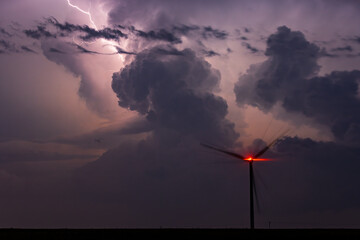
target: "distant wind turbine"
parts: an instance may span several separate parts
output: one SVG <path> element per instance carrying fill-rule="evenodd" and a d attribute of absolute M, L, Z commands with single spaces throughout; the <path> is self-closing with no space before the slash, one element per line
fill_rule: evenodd
<path fill-rule="evenodd" d="M 236 153 L 218 148 L 210 145 L 201 143 L 202 146 L 228 155 L 245 161 L 249 163 L 249 168 L 250 188 L 250 228 L 254 230 L 254 194 L 253 196 L 255 186 L 255 182 L 253 170 L 253 162 L 256 161 L 266 161 L 270 159 L 260 158 L 259 157 L 261 156 L 275 144 L 278 140 L 284 136 L 287 131 L 274 140 L 264 148 L 254 155 L 250 155 L 247 157 L 245 157 L 237 153 Z"/>

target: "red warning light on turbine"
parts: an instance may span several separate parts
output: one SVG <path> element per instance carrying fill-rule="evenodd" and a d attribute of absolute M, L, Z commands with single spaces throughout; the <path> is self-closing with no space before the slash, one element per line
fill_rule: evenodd
<path fill-rule="evenodd" d="M 248 157 L 243 160 L 250 161 L 269 161 L 272 159 L 264 158 L 258 158 Z"/>

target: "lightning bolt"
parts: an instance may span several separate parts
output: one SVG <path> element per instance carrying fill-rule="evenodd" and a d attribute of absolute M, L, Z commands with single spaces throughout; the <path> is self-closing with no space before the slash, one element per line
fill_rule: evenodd
<path fill-rule="evenodd" d="M 71 0 L 67 0 L 68 5 L 87 15 L 88 15 L 89 19 L 91 23 L 95 29 L 95 30 L 99 30 L 98 29 L 92 18 L 90 11 L 86 11 L 77 6 L 72 4 L 70 1 Z"/>
<path fill-rule="evenodd" d="M 98 31 L 98 29 L 95 23 L 92 18 L 90 11 L 91 5 L 91 1 L 90 3 L 90 7 L 88 11 L 86 11 L 82 9 L 76 5 L 73 4 L 69 1 L 71 0 L 67 0 L 68 5 L 73 8 L 74 8 L 80 12 L 87 15 L 89 18 L 89 20 L 93 26 L 96 31 Z M 118 51 L 114 46 L 114 42 L 108 40 L 102 39 L 101 38 L 101 42 L 105 43 L 108 46 L 115 52 L 119 52 Z M 120 53 L 118 56 L 124 63 L 124 55 L 123 57 Z M 77 43 L 77 44 L 81 46 L 83 42 L 79 43 Z M 73 39 L 73 40 L 76 44 L 76 42 L 74 38 Z"/>

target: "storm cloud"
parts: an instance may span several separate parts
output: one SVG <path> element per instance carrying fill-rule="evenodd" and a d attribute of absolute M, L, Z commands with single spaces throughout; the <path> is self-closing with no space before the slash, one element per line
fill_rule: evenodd
<path fill-rule="evenodd" d="M 39 23 L 35 29 L 26 29 L 22 32 L 28 37 L 38 40 L 42 38 L 60 38 L 76 36 L 83 41 L 90 42 L 99 39 L 104 39 L 118 42 L 122 39 L 127 39 L 131 35 L 146 41 L 160 41 L 172 44 L 178 44 L 182 43 L 181 37 L 183 36 L 199 38 L 206 40 L 211 39 L 226 40 L 229 35 L 226 31 L 209 26 L 187 25 L 183 24 L 171 25 L 168 27 L 145 30 L 139 29 L 132 25 L 124 26 L 125 25 L 114 24 L 113 27 L 106 27 L 102 29 L 93 28 L 87 25 L 80 25 L 67 22 L 61 23 L 55 17 L 45 18 L 44 22 Z"/>
<path fill-rule="evenodd" d="M 119 41 L 120 38 L 127 38 L 127 35 L 125 34 L 120 30 L 119 29 L 106 27 L 102 29 L 98 30 L 90 27 L 86 25 L 78 25 L 66 22 L 62 24 L 54 18 L 48 18 L 47 21 L 50 25 L 55 26 L 60 32 L 60 33 L 65 34 L 63 33 L 71 34 L 75 32 L 79 33 L 83 33 L 85 35 L 81 35 L 80 38 L 85 41 L 90 41 L 101 38 L 109 40 L 112 40 Z"/>
<path fill-rule="evenodd" d="M 258 53 L 260 50 L 254 47 L 248 43 L 244 42 L 241 44 L 246 47 L 251 53 Z"/>
<path fill-rule="evenodd" d="M 191 49 L 177 50 L 170 47 L 161 45 L 138 53 L 133 61 L 119 72 L 113 74 L 112 87 L 118 98 L 120 106 L 137 112 L 146 118 L 145 126 L 152 126 L 145 131 L 150 131 L 146 138 L 138 142 L 127 142 L 105 153 L 101 158 L 79 170 L 77 176 L 77 181 L 83 193 L 93 197 L 99 197 L 119 200 L 126 208 L 122 208 L 126 221 L 125 226 L 141 226 L 145 227 L 164 226 L 189 226 L 193 224 L 199 224 L 203 226 L 215 226 L 228 214 L 232 215 L 226 221 L 228 226 L 236 224 L 236 214 L 231 214 L 232 209 L 210 211 L 214 203 L 228 201 L 235 202 L 239 195 L 231 193 L 230 186 L 226 186 L 228 182 L 237 179 L 239 175 L 233 174 L 227 178 L 225 172 L 217 171 L 217 166 L 210 163 L 218 158 L 201 149 L 200 141 L 212 142 L 223 146 L 232 147 L 239 136 L 234 129 L 234 124 L 226 119 L 227 111 L 227 102 L 222 98 L 212 93 L 218 89 L 221 74 L 202 58 L 197 56 Z M 94 183 L 92 179 L 97 179 L 96 188 L 91 187 Z M 193 212 L 200 213 L 195 218 Z M 89 179 L 89 175 L 98 177 Z M 239 208 L 234 204 L 234 210 Z"/>
<path fill-rule="evenodd" d="M 232 123 L 226 119 L 227 107 L 225 100 L 215 95 L 220 79 L 219 73 L 190 49 L 179 50 L 171 46 L 161 45 L 139 52 L 131 63 L 113 75 L 112 87 L 119 100 L 119 106 L 137 112 L 146 118 L 150 127 L 144 140 L 126 143 L 107 152 L 96 161 L 80 169 L 76 175 L 79 189 L 83 195 L 108 201 L 120 201 L 121 212 L 127 220 L 122 224 L 129 226 L 155 227 L 160 225 L 170 227 L 191 226 L 235 226 L 238 220 L 233 211 L 239 211 L 243 217 L 247 211 L 247 193 L 234 191 L 235 187 L 245 189 L 247 175 L 242 166 L 210 164 L 225 160 L 201 148 L 198 143 L 204 141 L 230 148 L 236 148 L 237 134 Z M 277 215 L 277 220 L 296 221 L 290 217 L 311 214 L 315 211 L 342 211 L 347 208 L 359 208 L 357 201 L 360 197 L 356 192 L 356 185 L 347 186 L 348 182 L 357 181 L 357 161 L 350 160 L 346 166 L 339 160 L 343 157 L 355 159 L 359 151 L 354 146 L 338 144 L 345 135 L 352 133 L 354 139 L 359 130 L 349 130 L 357 125 L 357 117 L 348 113 L 358 108 L 356 101 L 358 72 L 333 72 L 325 76 L 317 76 L 320 67 L 317 61 L 321 56 L 320 48 L 306 40 L 302 32 L 294 32 L 286 27 L 280 27 L 277 32 L 268 38 L 266 54 L 269 60 L 251 67 L 246 75 L 242 76 L 235 88 L 238 104 L 250 104 L 268 112 L 280 102 L 285 110 L 302 114 L 330 127 L 335 134 L 335 122 L 346 123 L 347 132 L 339 132 L 336 136 L 338 142 L 322 142 L 294 137 L 285 138 L 268 154 L 279 161 L 255 166 L 268 185 L 272 187 L 272 195 L 259 200 L 270 215 Z M 211 208 L 215 204 L 220 204 L 226 202 L 227 208 Z M 96 176 L 93 181 L 86 176 Z M 337 204 L 347 202 L 346 206 Z M 327 109 L 329 102 L 332 107 Z"/>
<path fill-rule="evenodd" d="M 172 48 L 161 46 L 146 50 L 138 54 L 133 62 L 127 66 L 120 72 L 113 75 L 112 87 L 119 99 L 119 106 L 136 111 L 143 115 L 146 115 L 147 119 L 159 127 L 175 130 L 185 135 L 189 135 L 196 136 L 197 139 L 205 139 L 231 145 L 236 140 L 237 136 L 234 130 L 234 125 L 225 119 L 227 112 L 227 105 L 225 100 L 213 94 L 212 91 L 217 90 L 220 78 L 220 73 L 204 60 L 196 56 L 195 52 L 189 49 L 179 51 Z"/>
<path fill-rule="evenodd" d="M 267 169 L 274 174 L 286 178 L 289 182 L 283 186 L 289 190 L 283 194 L 290 198 L 294 197 L 292 201 L 296 202 L 296 207 L 301 211 L 326 211 L 330 209 L 349 209 L 359 207 L 360 194 L 357 190 L 359 187 L 359 177 L 357 171 L 360 166 L 358 159 L 360 153 L 360 149 L 355 146 L 348 146 L 332 142 L 318 142 L 308 138 L 304 139 L 296 137 L 292 138 L 288 137 L 279 141 L 274 150 L 278 156 L 277 157 L 282 164 L 273 169 Z M 279 184 L 275 178 L 272 186 Z"/>
<path fill-rule="evenodd" d="M 38 25 L 36 29 L 27 29 L 23 30 L 24 34 L 28 37 L 35 39 L 40 39 L 41 37 L 50 38 L 55 38 L 57 37 L 56 34 L 50 33 L 50 32 L 46 30 L 46 26 L 43 24 L 39 25 Z"/>
<path fill-rule="evenodd" d="M 321 56 L 320 48 L 316 45 L 307 41 L 304 35 L 298 31 L 293 31 L 284 26 L 278 28 L 277 32 L 271 35 L 267 41 L 267 48 L 265 54 L 269 58 L 264 62 L 256 65 L 252 65 L 245 74 L 241 76 L 236 84 L 234 89 L 236 96 L 236 100 L 239 105 L 248 104 L 256 107 L 266 112 L 272 109 L 276 104 L 280 104 L 288 113 L 299 113 L 313 120 L 330 128 L 336 139 L 340 141 L 359 142 L 359 133 L 358 128 L 360 121 L 360 117 L 358 109 L 360 109 L 360 101 L 358 97 L 358 82 L 360 78 L 360 71 L 335 71 L 323 76 L 318 76 L 318 72 L 320 68 L 318 61 Z"/>
<path fill-rule="evenodd" d="M 359 227 L 360 206 L 359 179 L 359 80 L 359 3 L 355 1 L 290 1 L 280 0 L 238 1 L 192 0 L 174 1 L 152 0 L 87 0 L 53 1 L 39 0 L 36 5 L 31 1 L 1 1 L 0 51 L 1 63 L 0 101 L 2 129 L 0 136 L 0 220 L 2 228 L 44 228 L 205 227 L 244 228 L 249 226 L 249 165 L 202 147 L 200 143 L 210 144 L 242 154 L 256 152 L 266 145 L 264 139 L 277 134 L 272 124 L 301 126 L 264 154 L 273 161 L 255 162 L 254 171 L 260 209 L 255 208 L 255 227 L 267 228 L 270 222 L 273 228 Z M 236 92 L 237 108 L 233 88 L 236 81 Z"/>
<path fill-rule="evenodd" d="M 76 77 L 80 77 L 80 85 L 78 91 L 78 95 L 85 100 L 86 103 L 89 108 L 100 116 L 111 117 L 112 112 L 112 108 L 116 108 L 116 103 L 112 105 L 113 98 L 109 96 L 106 92 L 107 91 L 111 92 L 111 89 L 104 89 L 100 92 L 98 88 L 101 83 L 94 75 L 90 74 L 86 63 L 83 62 L 82 55 L 107 56 L 119 53 L 103 53 L 91 50 L 80 45 L 57 39 L 41 39 L 41 48 L 44 55 L 47 59 L 60 65 L 62 65 L 72 74 Z M 110 97 L 107 98 L 103 96 L 105 95 Z"/>
<path fill-rule="evenodd" d="M 277 117 L 290 120 L 296 116 L 296 121 L 300 121 L 299 116 L 309 117 L 313 126 L 320 124 L 329 128 L 334 136 L 333 141 L 326 142 L 316 141 L 308 138 L 290 137 L 285 138 L 278 142 L 271 154 L 282 163 L 275 168 L 270 165 L 266 170 L 265 176 L 266 182 L 273 186 L 280 185 L 279 179 L 288 179 L 286 184 L 282 183 L 281 191 L 287 190 L 279 194 L 276 198 L 265 200 L 270 205 L 285 198 L 291 203 L 276 211 L 286 213 L 299 211 L 306 215 L 314 211 L 318 211 L 324 214 L 328 211 L 346 211 L 346 209 L 358 209 L 360 196 L 357 191 L 359 178 L 356 170 L 359 166 L 358 157 L 359 153 L 360 119 L 359 111 L 360 107 L 360 100 L 358 96 L 358 87 L 360 76 L 360 71 L 334 71 L 324 75 L 319 75 L 320 66 L 318 61 L 323 55 L 323 51 L 316 45 L 306 40 L 304 34 L 298 31 L 293 31 L 285 26 L 278 28 L 276 33 L 270 35 L 267 41 L 267 48 L 265 53 L 268 59 L 261 63 L 250 66 L 246 73 L 240 77 L 234 88 L 238 106 L 250 105 L 256 107 L 264 112 L 272 112 Z M 349 222 L 354 221 L 357 215 L 356 210 L 353 215 L 348 213 Z M 285 110 L 276 114 L 278 104 Z M 329 221 L 337 222 L 333 219 L 329 216 Z M 273 174 L 278 177 L 273 179 Z"/>
<path fill-rule="evenodd" d="M 0 39 L 0 53 L 14 54 L 15 53 L 30 53 L 37 54 L 37 52 L 30 47 L 25 45 L 20 45 L 15 42 L 8 40 Z"/>

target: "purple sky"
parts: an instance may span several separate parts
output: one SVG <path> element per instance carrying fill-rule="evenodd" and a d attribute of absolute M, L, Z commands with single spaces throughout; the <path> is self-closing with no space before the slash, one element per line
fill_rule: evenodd
<path fill-rule="evenodd" d="M 311 227 L 359 228 L 360 209 L 359 178 L 360 130 L 360 33 L 358 28 L 360 5 L 358 1 L 220 1 L 102 0 L 18 0 L 12 1 L 4 0 L 0 4 L 0 165 L 0 227 L 30 227 L 41 228 L 64 227 L 248 227 L 248 169 L 246 164 L 201 147 L 201 141 L 244 154 L 257 151 L 289 128 L 288 134 L 264 155 L 275 161 L 256 163 L 254 167 L 260 208 L 256 210 L 255 227 L 267 227 L 270 220 L 274 228 Z"/>

